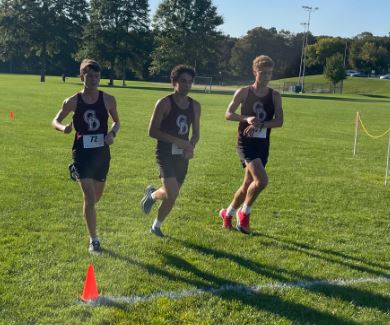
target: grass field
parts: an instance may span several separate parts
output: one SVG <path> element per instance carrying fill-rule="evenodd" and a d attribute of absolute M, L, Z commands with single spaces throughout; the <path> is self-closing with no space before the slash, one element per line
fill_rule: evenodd
<path fill-rule="evenodd" d="M 381 134 L 390 127 L 390 100 L 386 80 L 378 98 L 355 95 L 371 88 L 371 80 L 350 94 L 330 96 L 283 95 L 285 125 L 272 131 L 271 152 L 268 166 L 269 186 L 257 201 L 252 213 L 252 234 L 248 236 L 222 230 L 217 211 L 229 204 L 233 193 L 239 185 L 243 172 L 235 152 L 236 123 L 224 121 L 224 111 L 232 96 L 223 92 L 210 94 L 196 92 L 192 95 L 202 104 L 201 139 L 177 204 L 162 229 L 168 235 L 162 240 L 148 233 L 155 214 L 155 208 L 149 217 L 140 213 L 139 204 L 145 185 L 158 182 L 154 156 L 155 141 L 147 136 L 147 127 L 156 99 L 168 94 L 168 90 L 160 85 L 131 82 L 128 88 L 103 88 L 117 98 L 122 127 L 111 149 L 112 161 L 105 194 L 98 206 L 98 231 L 105 252 L 99 257 L 90 257 L 87 249 L 88 239 L 81 213 L 81 194 L 77 184 L 68 179 L 67 167 L 71 160 L 70 150 L 74 136 L 55 132 L 50 125 L 64 98 L 81 89 L 75 78 L 62 85 L 59 77 L 48 77 L 46 83 L 39 83 L 37 76 L 0 75 L 1 100 L 0 107 L 0 324 L 390 324 L 390 185 L 384 186 L 388 137 L 373 140 L 360 132 L 357 157 L 352 158 L 355 113 L 359 111 L 367 128 L 374 134 Z M 94 263 L 100 296 L 113 298 L 110 304 L 93 306 L 81 303 L 80 299 L 88 263 Z M 15 114 L 15 120 L 8 119 L 11 111 Z"/>

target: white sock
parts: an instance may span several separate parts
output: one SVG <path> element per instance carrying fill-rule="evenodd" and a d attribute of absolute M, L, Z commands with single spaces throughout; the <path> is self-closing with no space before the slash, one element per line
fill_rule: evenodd
<path fill-rule="evenodd" d="M 155 192 L 157 191 L 153 192 L 151 195 L 151 198 L 155 201 L 156 200 L 155 196 Z"/>
<path fill-rule="evenodd" d="M 227 209 L 227 215 L 230 216 L 234 216 L 236 212 L 237 209 L 233 208 L 231 204 Z"/>
<path fill-rule="evenodd" d="M 248 206 L 248 205 L 244 203 L 242 207 L 242 212 L 245 214 L 250 214 L 251 210 L 251 206 Z"/>
<path fill-rule="evenodd" d="M 161 222 L 156 218 L 152 226 L 153 229 L 157 228 L 161 228 L 160 227 L 162 223 L 163 222 Z"/>

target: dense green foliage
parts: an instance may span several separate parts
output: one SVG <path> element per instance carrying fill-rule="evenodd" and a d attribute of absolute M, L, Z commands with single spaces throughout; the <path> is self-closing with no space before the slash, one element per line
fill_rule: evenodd
<path fill-rule="evenodd" d="M 326 64 L 324 74 L 327 79 L 332 82 L 335 87 L 338 82 L 339 82 L 345 79 L 346 79 L 345 71 L 343 63 L 343 58 L 342 54 L 338 53 L 336 53 L 326 59 Z"/>
<path fill-rule="evenodd" d="M 312 69 L 317 68 L 321 72 L 326 63 L 326 59 L 334 55 L 339 54 L 344 55 L 346 45 L 344 40 L 340 38 L 335 38 L 325 37 L 323 38 L 319 38 L 316 43 L 308 46 L 306 50 L 307 60 L 306 58 L 306 63 L 308 67 L 312 67 Z M 343 63 L 343 56 L 342 61 Z"/>
<path fill-rule="evenodd" d="M 155 141 L 147 136 L 147 128 L 155 101 L 168 93 L 167 85 L 130 81 L 127 88 L 101 88 L 116 96 L 122 127 L 112 147 L 112 161 L 105 194 L 98 206 L 98 230 L 105 251 L 101 257 L 90 257 L 87 250 L 88 239 L 81 213 L 82 205 L 81 190 L 68 177 L 67 166 L 71 159 L 72 135 L 64 135 L 52 129 L 49 124 L 65 98 L 82 88 L 79 80 L 70 78 L 64 85 L 59 77 L 48 77 L 46 83 L 38 83 L 39 76 L 0 75 L 0 87 L 3 91 L 0 106 L 0 183 L 0 324 L 386 324 L 390 323 L 390 282 L 357 283 L 343 286 L 333 284 L 302 287 L 281 287 L 286 284 L 331 279 L 390 278 L 389 232 L 390 228 L 389 186 L 383 186 L 387 138 L 371 140 L 360 131 L 357 156 L 352 159 L 355 113 L 359 111 L 366 126 L 374 135 L 389 129 L 390 111 L 390 81 L 347 78 L 344 87 L 363 94 L 375 88 L 378 99 L 359 95 L 283 95 L 285 122 L 283 127 L 272 132 L 270 160 L 268 166 L 269 186 L 257 201 L 252 213 L 253 235 L 245 236 L 235 231 L 222 231 L 218 210 L 227 205 L 243 174 L 235 149 L 237 124 L 224 120 L 224 113 L 232 94 L 207 94 L 196 92 L 191 94 L 202 104 L 201 137 L 176 206 L 162 228 L 168 236 L 162 240 L 147 233 L 156 211 L 150 216 L 142 215 L 138 207 L 145 185 L 158 182 L 154 158 Z M 99 291 L 102 296 L 145 297 L 163 292 L 162 296 L 134 303 L 120 303 L 97 307 L 82 304 L 79 300 L 89 262 L 94 264 Z M 217 288 L 228 286 L 270 285 L 257 291 L 223 291 L 173 299 L 167 297 L 167 292 L 181 292 L 185 290 Z M 7 115 L 14 111 L 15 119 L 11 121 Z"/>
<path fill-rule="evenodd" d="M 116 74 L 126 80 L 126 71 L 130 70 L 137 73 L 142 76 L 151 46 L 151 40 L 149 34 L 149 19 L 148 15 L 149 9 L 147 0 L 91 0 L 90 20 L 85 28 L 80 50 L 76 57 L 81 61 L 84 57 L 93 57 L 99 61 L 102 65 L 110 69 L 110 78 L 111 84 Z"/>
<path fill-rule="evenodd" d="M 44 77 L 46 70 L 50 73 L 62 73 L 67 69 L 76 66 L 73 56 L 78 50 L 81 43 L 82 29 L 87 20 L 87 2 L 83 0 L 37 0 L 33 1 L 27 0 L 1 0 L 0 5 L 0 60 L 9 63 L 9 71 L 35 72 L 40 71 Z"/>
<path fill-rule="evenodd" d="M 232 53 L 230 63 L 233 76 L 240 77 L 245 79 L 252 78 L 253 74 L 251 62 L 259 53 L 266 54 L 272 57 L 276 64 L 274 72 L 275 77 L 298 75 L 299 69 L 299 61 L 301 56 L 302 46 L 302 34 L 295 35 L 285 31 L 278 32 L 275 28 L 267 29 L 259 27 L 248 31 L 247 35 L 238 40 L 232 49 Z"/>
<path fill-rule="evenodd" d="M 213 5 L 211 0 L 192 0 L 188 1 L 172 0 L 164 0 L 160 4 L 153 20 L 153 27 L 155 38 L 155 48 L 152 53 L 151 71 L 153 75 L 163 74 L 167 75 L 176 64 L 181 63 L 188 64 L 195 67 L 199 71 L 210 73 L 218 63 L 219 56 L 218 49 L 221 38 L 221 33 L 217 31 L 217 27 L 224 23 L 222 17 L 217 14 L 217 8 Z"/>

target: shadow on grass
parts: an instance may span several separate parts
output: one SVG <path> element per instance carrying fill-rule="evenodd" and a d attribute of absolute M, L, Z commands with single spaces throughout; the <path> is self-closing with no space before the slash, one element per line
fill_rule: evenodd
<path fill-rule="evenodd" d="M 242 284 L 236 283 L 233 288 L 218 292 L 209 292 L 225 300 L 232 301 L 239 300 L 244 304 L 255 308 L 259 310 L 270 312 L 278 316 L 284 317 L 294 322 L 300 323 L 305 322 L 332 324 L 358 324 L 355 322 L 332 315 L 326 312 L 320 311 L 304 305 L 292 302 L 288 302 L 274 295 L 252 290 L 248 287 Z M 167 262 L 171 265 L 185 272 L 189 272 L 211 284 L 227 285 L 225 280 L 207 272 L 202 271 L 182 258 L 168 254 L 163 254 Z M 234 282 L 229 282 L 229 284 L 234 284 Z"/>
<path fill-rule="evenodd" d="M 291 283 L 291 277 L 296 281 L 306 281 L 314 284 L 301 286 L 307 290 L 315 293 L 319 293 L 325 296 L 332 297 L 336 297 L 350 303 L 352 300 L 354 304 L 361 307 L 374 308 L 387 313 L 390 309 L 390 297 L 385 296 L 350 287 L 343 287 L 330 283 L 321 283 L 322 279 L 315 278 L 308 276 L 303 276 L 302 274 L 274 267 L 265 266 L 258 263 L 234 254 L 209 248 L 196 244 L 177 239 L 171 238 L 189 248 L 197 251 L 202 254 L 212 255 L 215 258 L 221 258 L 228 259 L 233 262 L 252 271 L 275 280 Z M 390 275 L 385 273 L 379 273 L 382 277 L 390 279 Z M 377 276 L 378 273 L 370 271 Z M 365 268 L 362 272 L 368 272 Z M 347 267 L 352 267 L 348 263 Z M 316 256 L 314 257 L 323 258 L 320 256 Z M 356 265 L 355 269 L 359 269 Z M 286 275 L 290 275 L 287 279 Z"/>
<path fill-rule="evenodd" d="M 331 324 L 358 324 L 355 322 L 338 317 L 326 312 L 316 310 L 310 307 L 300 304 L 291 302 L 287 302 L 276 296 L 261 292 L 251 290 L 246 286 L 238 282 L 230 281 L 201 270 L 181 257 L 169 254 L 162 254 L 167 264 L 183 272 L 192 274 L 201 280 L 195 280 L 172 273 L 155 266 L 141 262 L 135 260 L 118 254 L 108 249 L 104 250 L 113 258 L 120 259 L 128 263 L 142 268 L 152 274 L 163 276 L 172 281 L 180 281 L 193 286 L 198 289 L 203 290 L 203 292 L 215 295 L 227 301 L 234 301 L 239 300 L 244 304 L 260 310 L 266 311 L 298 323 L 307 322 Z M 115 307 L 126 309 L 126 304 L 122 303 L 117 303 L 109 299 L 102 298 L 96 303 L 99 305 L 111 305 Z M 221 255 L 225 254 L 216 251 L 212 254 Z M 226 289 L 220 290 L 217 289 L 225 286 Z M 257 264 L 252 262 L 246 261 L 250 264 Z M 134 302 L 138 301 L 134 298 Z M 189 247 L 192 247 L 190 243 Z"/>
<path fill-rule="evenodd" d="M 343 265 L 355 270 L 379 276 L 390 277 L 390 266 L 384 265 L 374 262 L 368 261 L 362 258 L 349 255 L 344 253 L 332 251 L 332 250 L 313 247 L 304 243 L 300 243 L 293 241 L 280 238 L 263 233 L 259 232 L 253 232 L 252 236 L 258 236 L 272 240 L 275 244 L 281 246 L 285 249 L 292 251 L 297 251 L 305 254 L 309 256 L 322 259 L 332 263 Z M 333 257 L 328 257 L 320 254 L 327 254 Z M 381 269 L 382 270 L 377 270 L 373 268 Z"/>
<path fill-rule="evenodd" d="M 333 259 L 328 259 L 328 261 L 336 263 L 340 263 L 347 266 L 354 268 L 359 271 L 370 273 L 377 275 L 388 277 L 390 276 L 390 266 L 374 262 L 368 261 L 362 258 L 326 249 L 314 247 L 307 244 L 281 238 L 256 231 L 257 232 L 253 232 L 253 236 L 260 236 L 271 240 L 277 243 L 285 248 L 290 250 L 293 249 L 300 252 L 307 254 L 311 254 L 310 256 L 318 257 L 323 258 L 323 255 L 320 255 L 321 253 L 330 255 L 347 260 L 353 261 L 351 262 L 346 262 Z M 366 265 L 366 266 L 351 264 L 355 262 Z M 372 268 L 382 269 L 384 271 L 378 271 Z"/>
<path fill-rule="evenodd" d="M 390 96 L 381 95 L 371 94 L 360 94 L 367 97 L 376 98 L 382 98 L 386 99 L 390 98 Z"/>

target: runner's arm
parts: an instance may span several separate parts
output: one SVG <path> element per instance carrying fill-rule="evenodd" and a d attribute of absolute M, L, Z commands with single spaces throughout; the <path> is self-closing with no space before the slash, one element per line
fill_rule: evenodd
<path fill-rule="evenodd" d="M 262 127 L 269 128 L 275 128 L 280 127 L 282 126 L 284 121 L 282 105 L 282 101 L 280 93 L 274 90 L 273 93 L 273 99 L 275 110 L 274 118 L 272 120 L 264 122 L 262 126 Z"/>
<path fill-rule="evenodd" d="M 190 140 L 191 144 L 195 147 L 195 146 L 199 140 L 200 136 L 200 123 L 201 107 L 199 103 L 195 101 L 194 102 L 194 107 L 193 105 L 194 111 L 194 119 L 192 129 L 192 136 Z"/>
<path fill-rule="evenodd" d="M 236 113 L 237 108 L 243 103 L 248 93 L 248 88 L 239 88 L 235 93 L 232 100 L 228 106 L 227 111 L 226 109 L 225 117 L 226 119 L 231 121 L 246 122 L 249 124 L 253 124 L 259 121 L 258 120 L 255 116 L 247 116 L 241 115 Z"/>
<path fill-rule="evenodd" d="M 75 110 L 76 104 L 75 95 L 64 100 L 62 107 L 58 112 L 52 121 L 52 126 L 57 130 L 66 134 L 70 133 L 71 132 L 73 127 L 73 123 L 71 122 L 65 125 L 61 123 L 69 114 Z"/>
<path fill-rule="evenodd" d="M 104 101 L 108 111 L 113 121 L 111 128 L 107 135 L 107 139 L 106 139 L 109 143 L 107 144 L 112 144 L 111 139 L 108 137 L 112 137 L 112 141 L 119 131 L 120 127 L 120 124 L 119 115 L 117 111 L 117 106 L 116 102 L 115 97 L 104 93 Z"/>

